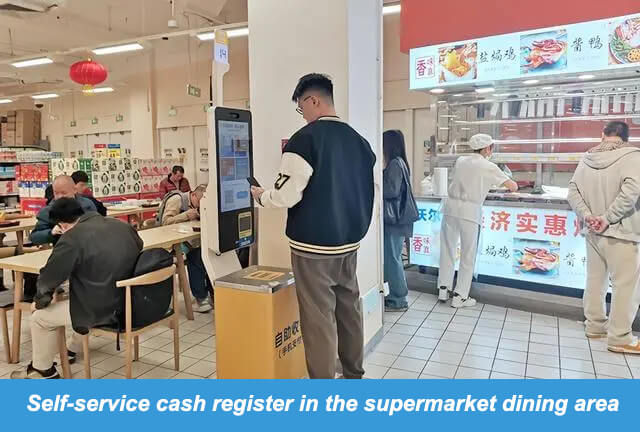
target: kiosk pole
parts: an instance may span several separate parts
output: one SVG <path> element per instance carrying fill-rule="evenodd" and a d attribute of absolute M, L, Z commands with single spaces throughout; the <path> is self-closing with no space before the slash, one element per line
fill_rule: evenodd
<path fill-rule="evenodd" d="M 215 108 L 223 105 L 223 79 L 225 74 L 230 69 L 228 57 L 228 41 L 226 31 L 216 29 L 211 74 L 212 102 L 213 106 L 209 107 L 207 114 L 207 122 L 209 149 L 208 157 L 209 175 L 208 190 L 204 195 L 201 202 L 201 220 L 202 258 L 209 277 L 212 282 L 216 279 L 237 271 L 242 269 L 235 251 L 228 252 L 220 254 L 218 250 L 218 218 L 210 216 L 218 211 L 218 198 L 217 194 L 218 178 L 216 158 Z"/>

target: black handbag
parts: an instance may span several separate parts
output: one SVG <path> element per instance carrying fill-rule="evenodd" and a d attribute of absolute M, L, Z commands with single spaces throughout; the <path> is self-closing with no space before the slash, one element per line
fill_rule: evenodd
<path fill-rule="evenodd" d="M 388 225 L 404 225 L 411 224 L 419 219 L 418 209 L 410 187 L 408 168 L 402 159 L 398 158 L 402 172 L 402 189 L 398 198 L 384 199 L 384 223 Z"/>

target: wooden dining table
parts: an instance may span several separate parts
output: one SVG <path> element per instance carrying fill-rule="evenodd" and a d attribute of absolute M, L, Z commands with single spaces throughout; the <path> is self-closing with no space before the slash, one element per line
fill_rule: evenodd
<path fill-rule="evenodd" d="M 181 247 L 182 243 L 192 241 L 200 238 L 200 232 L 195 230 L 201 226 L 199 220 L 185 223 L 148 229 L 138 233 L 144 243 L 143 250 L 155 248 L 173 249 L 176 257 L 176 271 L 184 297 L 186 318 L 190 320 L 194 320 L 190 287 L 188 286 L 184 259 Z M 31 302 L 23 302 L 24 288 L 24 273 L 38 274 L 46 264 L 53 250 L 49 249 L 36 252 L 0 259 L 0 269 L 15 271 L 13 326 L 11 344 L 11 355 L 12 363 L 18 363 L 20 352 L 21 320 L 22 312 L 30 312 Z"/>

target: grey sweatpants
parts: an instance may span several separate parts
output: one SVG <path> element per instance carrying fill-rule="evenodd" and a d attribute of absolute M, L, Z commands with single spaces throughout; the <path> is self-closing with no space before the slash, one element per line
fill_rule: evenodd
<path fill-rule="evenodd" d="M 608 345 L 626 345 L 633 341 L 632 327 L 640 302 L 640 249 L 637 243 L 589 233 L 586 237 L 587 257 L 587 281 L 583 299 L 586 322 L 586 331 L 590 333 L 608 334 Z M 611 311 L 608 318 L 606 311 L 606 297 L 610 277 L 612 284 Z"/>
<path fill-rule="evenodd" d="M 307 367 L 310 379 L 334 379 L 336 372 L 336 350 L 342 366 L 343 376 L 347 378 L 358 379 L 364 375 L 363 362 L 363 337 L 362 316 L 359 297 L 359 289 L 356 276 L 357 252 L 337 257 L 310 257 L 292 253 L 292 263 L 296 286 Z"/>

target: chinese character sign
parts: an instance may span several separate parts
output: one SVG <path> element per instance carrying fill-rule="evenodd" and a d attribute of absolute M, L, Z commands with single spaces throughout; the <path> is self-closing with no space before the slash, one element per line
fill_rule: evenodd
<path fill-rule="evenodd" d="M 413 71 L 410 75 L 410 89 L 423 89 L 457 84 L 462 82 L 487 83 L 492 81 L 522 78 L 531 75 L 549 75 L 586 72 L 636 66 L 640 61 L 640 52 L 637 48 L 635 29 L 639 22 L 640 14 L 610 18 L 587 22 L 487 37 L 410 49 L 410 55 Z"/>
<path fill-rule="evenodd" d="M 483 275 L 580 289 L 584 289 L 586 274 L 586 255 L 585 240 L 580 234 L 580 224 L 574 212 L 563 210 L 530 209 L 514 207 L 504 207 L 484 206 L 483 211 L 483 218 L 485 222 L 481 229 L 476 268 L 478 274 Z M 435 200 L 418 200 L 419 215 L 424 215 L 414 225 L 414 237 L 410 240 L 410 263 L 432 267 L 438 267 L 440 250 L 440 227 L 442 216 L 439 212 L 440 202 Z"/>

